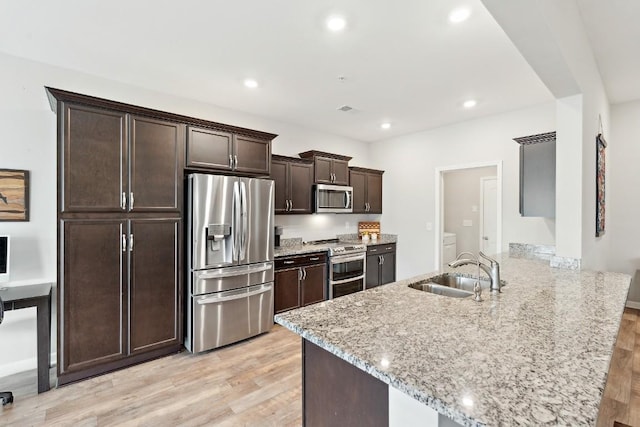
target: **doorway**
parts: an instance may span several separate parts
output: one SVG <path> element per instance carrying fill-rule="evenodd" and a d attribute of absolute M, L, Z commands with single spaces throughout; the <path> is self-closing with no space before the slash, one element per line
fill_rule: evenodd
<path fill-rule="evenodd" d="M 455 239 L 456 254 L 465 251 L 476 253 L 480 250 L 488 254 L 501 253 L 502 241 L 502 161 L 479 163 L 436 168 L 436 204 L 435 227 L 436 234 L 435 243 L 435 267 L 440 268 L 445 262 L 444 255 L 450 256 L 449 244 L 445 247 L 445 243 L 451 244 L 452 239 Z"/>

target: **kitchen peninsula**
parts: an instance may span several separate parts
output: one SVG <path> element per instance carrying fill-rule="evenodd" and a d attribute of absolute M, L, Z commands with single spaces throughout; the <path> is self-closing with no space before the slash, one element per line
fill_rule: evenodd
<path fill-rule="evenodd" d="M 483 292 L 484 302 L 477 303 L 471 298 L 457 299 L 408 288 L 408 284 L 439 274 L 427 274 L 277 315 L 275 321 L 303 337 L 303 416 L 307 426 L 321 421 L 328 425 L 336 425 L 370 416 L 376 425 L 405 425 L 419 421 L 420 425 L 451 425 L 451 420 L 466 426 L 501 425 L 594 425 L 631 279 L 627 274 L 568 270 L 550 268 L 547 261 L 498 256 L 503 280 L 508 282 L 499 296 Z M 454 271 L 472 273 L 476 269 L 464 267 Z"/>

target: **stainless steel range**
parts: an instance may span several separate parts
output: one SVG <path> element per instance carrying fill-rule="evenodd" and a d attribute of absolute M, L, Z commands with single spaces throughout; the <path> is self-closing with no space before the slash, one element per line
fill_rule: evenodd
<path fill-rule="evenodd" d="M 365 290 L 366 261 L 366 246 L 362 244 L 354 244 L 339 242 L 338 239 L 329 239 L 310 242 L 307 244 L 321 244 L 328 245 L 329 261 L 329 299 L 335 298 L 360 291 Z"/>

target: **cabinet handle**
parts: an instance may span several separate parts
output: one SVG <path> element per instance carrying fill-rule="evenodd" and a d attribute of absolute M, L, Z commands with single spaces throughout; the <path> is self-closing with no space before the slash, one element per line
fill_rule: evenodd
<path fill-rule="evenodd" d="M 293 264 L 296 262 L 292 260 L 287 260 L 289 261 L 284 261 L 283 264 L 288 265 Z"/>
<path fill-rule="evenodd" d="M 234 155 L 234 164 L 233 168 L 236 169 L 237 169 L 238 165 L 238 160 L 237 155 Z"/>
<path fill-rule="evenodd" d="M 292 211 L 293 207 L 293 203 L 292 200 L 289 200 L 289 206 L 290 206 L 289 210 Z"/>
<path fill-rule="evenodd" d="M 381 255 L 379 255 L 378 258 L 378 265 L 381 265 L 382 264 Z"/>
<path fill-rule="evenodd" d="M 370 249 L 369 252 L 377 252 L 378 249 Z"/>
<path fill-rule="evenodd" d="M 133 251 L 134 243 L 134 236 L 135 235 L 131 234 L 129 236 L 129 251 L 131 252 Z"/>
<path fill-rule="evenodd" d="M 126 192 L 122 192 L 121 207 L 124 211 L 126 208 Z"/>
<path fill-rule="evenodd" d="M 130 192 L 130 197 L 129 204 L 130 204 L 129 208 L 132 209 L 133 209 L 134 205 L 134 193 L 132 192 Z"/>
<path fill-rule="evenodd" d="M 125 234 L 122 234 L 122 252 L 126 252 L 127 248 L 127 239 Z"/>
<path fill-rule="evenodd" d="M 385 260 L 384 255 L 381 255 L 382 263 L 380 264 L 384 264 Z"/>
<path fill-rule="evenodd" d="M 230 153 L 229 158 L 229 168 L 233 169 L 233 157 Z"/>
<path fill-rule="evenodd" d="M 319 259 L 319 257 L 312 257 L 308 259 L 311 261 L 318 261 Z"/>
<path fill-rule="evenodd" d="M 302 281 L 302 269 L 299 269 L 298 272 L 298 280 L 299 282 Z"/>
<path fill-rule="evenodd" d="M 306 280 L 307 274 L 306 268 L 304 268 L 302 269 L 303 275 L 302 280 Z"/>
<path fill-rule="evenodd" d="M 386 250 L 390 250 L 394 248 L 392 247 L 387 247 Z"/>

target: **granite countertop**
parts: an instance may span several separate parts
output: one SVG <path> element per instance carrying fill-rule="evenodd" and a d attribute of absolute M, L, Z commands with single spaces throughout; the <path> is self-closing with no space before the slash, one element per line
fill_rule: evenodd
<path fill-rule="evenodd" d="M 285 241 L 282 246 L 274 248 L 274 256 L 277 257 L 306 254 L 318 252 L 326 252 L 331 247 L 336 245 L 333 243 L 308 245 L 310 244 L 303 244 L 302 239 L 295 238 L 293 239 L 284 239 Z M 397 235 L 387 234 L 383 234 L 375 241 L 370 241 L 367 243 L 363 243 L 356 234 L 352 234 L 348 235 L 340 235 L 338 236 L 340 243 L 353 244 L 365 244 L 365 246 L 380 245 L 393 243 L 397 243 Z"/>
<path fill-rule="evenodd" d="M 476 303 L 472 298 L 458 299 L 419 291 L 408 287 L 409 283 L 438 274 L 434 272 L 276 315 L 276 322 L 457 422 L 463 425 L 595 425 L 599 406 L 631 278 L 626 274 L 553 269 L 547 261 L 512 258 L 505 254 L 499 257 L 502 278 L 507 284 L 500 295 L 483 292 L 484 302 Z M 472 273 L 476 268 L 465 266 L 454 271 Z"/>

